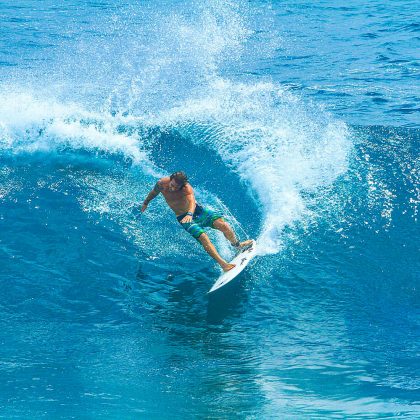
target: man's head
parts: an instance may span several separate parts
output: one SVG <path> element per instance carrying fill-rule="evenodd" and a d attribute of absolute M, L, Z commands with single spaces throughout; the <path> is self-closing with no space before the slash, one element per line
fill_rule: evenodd
<path fill-rule="evenodd" d="M 188 178 L 186 174 L 182 171 L 178 171 L 170 175 L 170 179 L 169 188 L 170 191 L 177 191 L 182 189 L 188 182 Z"/>

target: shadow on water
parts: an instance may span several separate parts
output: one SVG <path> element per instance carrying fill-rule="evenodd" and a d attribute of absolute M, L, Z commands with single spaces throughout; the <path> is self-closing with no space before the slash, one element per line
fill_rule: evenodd
<path fill-rule="evenodd" d="M 171 265 L 169 261 L 162 262 L 143 260 L 139 266 L 136 278 L 139 282 L 144 305 L 169 326 L 183 324 L 187 328 L 193 328 L 197 327 L 204 328 L 229 323 L 229 320 L 240 316 L 248 299 L 246 284 L 247 274 L 243 273 L 228 285 L 210 294 L 207 293 L 211 286 L 216 280 L 218 272 L 206 266 L 200 267 L 195 266 L 194 272 L 190 267 L 183 267 L 179 263 Z"/>
<path fill-rule="evenodd" d="M 138 286 L 145 301 L 153 311 L 159 311 L 165 308 L 165 314 L 164 318 L 167 318 L 167 314 L 174 311 L 178 320 L 189 314 L 200 301 L 200 295 L 204 294 L 205 287 L 204 282 L 205 278 L 209 275 L 209 270 L 204 267 L 200 268 L 196 263 L 193 270 L 183 262 L 176 261 L 176 257 L 162 261 L 157 259 L 153 260 L 142 260 L 139 265 L 136 278 L 139 282 Z M 188 307 L 184 306 L 186 302 L 190 303 Z"/>
<path fill-rule="evenodd" d="M 230 283 L 223 287 L 208 295 L 207 316 L 207 323 L 210 325 L 214 325 L 223 324 L 227 319 L 240 316 L 244 309 L 245 304 L 248 300 L 248 296 L 245 284 L 246 284 L 246 273 L 242 273 Z"/>

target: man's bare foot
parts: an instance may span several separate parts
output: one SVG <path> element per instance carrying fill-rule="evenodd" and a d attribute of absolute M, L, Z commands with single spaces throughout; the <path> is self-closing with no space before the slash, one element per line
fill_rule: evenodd
<path fill-rule="evenodd" d="M 235 264 L 233 264 L 227 263 L 226 265 L 222 266 L 222 268 L 224 272 L 228 272 L 229 271 L 235 267 Z"/>
<path fill-rule="evenodd" d="M 239 242 L 236 244 L 232 244 L 237 250 L 241 251 L 247 248 L 252 245 L 253 240 L 245 240 L 247 241 Z"/>

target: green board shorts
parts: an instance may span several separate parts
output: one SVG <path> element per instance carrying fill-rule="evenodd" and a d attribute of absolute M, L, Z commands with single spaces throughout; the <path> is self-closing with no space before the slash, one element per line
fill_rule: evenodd
<path fill-rule="evenodd" d="M 197 241 L 201 234 L 205 232 L 204 227 L 213 227 L 214 221 L 218 219 L 223 218 L 223 214 L 217 211 L 205 208 L 198 204 L 197 203 L 194 211 L 192 223 L 181 223 L 181 221 L 187 214 L 187 213 L 177 216 L 177 219 L 184 229 L 196 239 Z"/>

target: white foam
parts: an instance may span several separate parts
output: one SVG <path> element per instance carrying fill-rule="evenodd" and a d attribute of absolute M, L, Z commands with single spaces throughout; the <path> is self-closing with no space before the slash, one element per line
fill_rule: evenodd
<path fill-rule="evenodd" d="M 125 157 L 130 159 L 136 164 L 141 164 L 147 169 L 153 172 L 153 166 L 141 148 L 141 140 L 137 133 L 126 135 L 118 132 L 119 125 L 124 122 L 124 118 L 120 116 L 113 117 L 108 114 L 89 111 L 74 103 L 61 103 L 53 98 L 40 98 L 32 93 L 23 92 L 15 91 L 4 91 L 0 95 L 0 143 L 2 150 L 6 149 L 14 153 L 58 150 L 63 148 L 80 149 L 105 152 L 112 154 L 121 154 Z"/>

